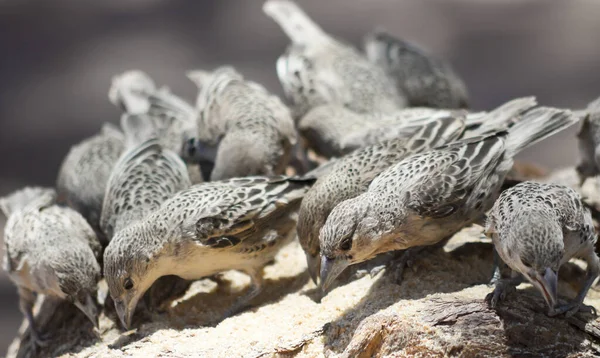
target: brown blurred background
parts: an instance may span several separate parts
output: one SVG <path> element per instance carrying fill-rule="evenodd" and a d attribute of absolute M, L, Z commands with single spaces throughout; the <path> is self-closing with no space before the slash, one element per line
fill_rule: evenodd
<path fill-rule="evenodd" d="M 184 71 L 196 68 L 210 69 L 225 63 L 236 66 L 247 78 L 260 82 L 277 94 L 283 94 L 275 74 L 275 61 L 288 42 L 279 27 L 261 12 L 262 1 L 105 0 L 99 1 L 55 0 L 51 2 L 39 0 L 0 1 L 0 146 L 1 157 L 0 196 L 24 185 L 53 185 L 60 162 L 71 145 L 96 132 L 104 121 L 117 122 L 119 112 L 106 100 L 111 76 L 128 69 L 138 68 L 147 72 L 160 84 L 167 84 L 177 93 L 191 100 L 196 92 L 184 75 Z M 578 108 L 600 95 L 600 1 L 595 0 L 359 0 L 299 0 L 300 5 L 327 31 L 360 45 L 362 35 L 379 25 L 396 35 L 412 41 L 451 62 L 467 83 L 474 109 L 489 109 L 517 96 L 536 95 L 541 104 Z M 577 157 L 573 128 L 529 150 L 520 157 L 550 167 L 571 166 Z M 3 272 L 0 276 L 0 351 L 4 353 L 21 320 L 15 290 Z"/>

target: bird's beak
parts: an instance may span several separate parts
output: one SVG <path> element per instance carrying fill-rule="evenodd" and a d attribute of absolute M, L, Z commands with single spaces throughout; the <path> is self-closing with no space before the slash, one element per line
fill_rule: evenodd
<path fill-rule="evenodd" d="M 335 258 L 331 259 L 326 257 L 327 256 L 322 256 L 321 259 L 320 276 L 320 280 L 321 286 L 323 293 L 327 293 L 328 289 L 335 280 L 350 264 L 347 259 L 341 259 Z"/>
<path fill-rule="evenodd" d="M 77 308 L 80 309 L 93 324 L 96 329 L 99 329 L 98 310 L 96 304 L 94 300 L 90 294 L 85 296 L 85 302 L 80 302 L 79 300 L 75 300 L 74 303 Z"/>
<path fill-rule="evenodd" d="M 547 303 L 550 308 L 552 308 L 556 305 L 557 301 L 557 292 L 558 278 L 556 273 L 550 268 L 546 268 L 543 277 L 536 273 L 536 280 L 541 287 L 541 290 Z"/>
<path fill-rule="evenodd" d="M 124 301 L 120 299 L 114 301 L 117 314 L 122 324 L 125 329 L 130 329 L 132 320 L 139 298 L 140 297 L 136 296 L 128 300 Z"/>
<path fill-rule="evenodd" d="M 318 285 L 320 266 L 321 262 L 318 255 L 314 256 L 308 253 L 306 253 L 306 257 L 308 269 L 310 276 L 314 283 Z"/>

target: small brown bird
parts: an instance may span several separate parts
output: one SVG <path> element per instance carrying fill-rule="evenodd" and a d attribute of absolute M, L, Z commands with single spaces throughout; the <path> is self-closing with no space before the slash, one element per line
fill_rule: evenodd
<path fill-rule="evenodd" d="M 530 182 L 523 182 L 503 192 L 492 208 L 486 224 L 486 234 L 491 236 L 497 253 L 505 264 L 512 270 L 512 278 L 498 279 L 494 291 L 485 298 L 493 307 L 520 283 L 524 277 L 541 292 L 549 308 L 548 315 L 552 316 L 564 313 L 569 316 L 582 310 L 595 312 L 595 308 L 583 304 L 585 296 L 600 272 L 600 261 L 594 249 L 597 238 L 590 212 L 584 205 L 578 193 L 572 189 L 561 185 Z M 558 274 L 559 268 L 573 257 L 583 258 L 588 266 L 585 282 L 576 298 L 572 302 L 560 305 L 557 298 Z"/>
<path fill-rule="evenodd" d="M 462 228 L 480 219 L 483 213 L 491 208 L 512 165 L 514 156 L 523 149 L 576 123 L 579 119 L 569 111 L 543 107 L 539 107 L 526 113 L 523 118 L 508 130 L 502 130 L 485 136 L 463 139 L 429 151 L 413 155 L 386 169 L 371 182 L 367 191 L 356 197 L 341 202 L 332 210 L 320 232 L 321 262 L 321 281 L 324 291 L 348 265 L 366 261 L 381 253 L 435 244 L 451 236 Z"/>
<path fill-rule="evenodd" d="M 125 327 L 130 327 L 134 311 L 140 298 L 157 279 L 166 275 L 175 275 L 188 280 L 195 280 L 228 270 L 240 270 L 251 276 L 252 288 L 242 299 L 229 310 L 228 315 L 240 309 L 259 293 L 262 287 L 262 269 L 273 259 L 280 248 L 293 239 L 298 207 L 302 198 L 314 180 L 295 179 L 283 177 L 248 177 L 198 184 L 178 193 L 145 219 L 125 228 L 117 233 L 104 253 L 105 276 L 120 319 Z"/>
<path fill-rule="evenodd" d="M 8 219 L 4 231 L 5 252 L 3 266 L 8 275 L 18 288 L 20 301 L 19 306 L 28 321 L 34 349 L 47 343 L 47 338 L 37 329 L 32 311 L 36 293 L 70 301 L 85 314 L 94 325 L 98 328 L 98 313 L 95 300 L 97 283 L 100 278 L 100 266 L 97 260 L 101 254 L 101 246 L 93 230 L 82 216 L 71 208 L 55 205 L 56 194 L 53 189 L 34 187 L 27 187 L 0 199 L 0 207 Z"/>
<path fill-rule="evenodd" d="M 337 104 L 359 113 L 390 112 L 405 107 L 406 101 L 380 66 L 371 63 L 358 51 L 350 45 L 338 40 L 326 33 L 313 21 L 305 13 L 295 2 L 287 0 L 267 0 L 263 6 L 263 11 L 279 25 L 292 42 L 285 52 L 277 61 L 277 73 L 285 93 L 291 103 L 294 118 L 300 118 L 313 108 L 327 104 Z"/>

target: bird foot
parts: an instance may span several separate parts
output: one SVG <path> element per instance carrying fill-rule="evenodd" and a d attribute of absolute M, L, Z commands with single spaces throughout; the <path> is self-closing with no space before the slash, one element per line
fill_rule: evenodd
<path fill-rule="evenodd" d="M 496 308 L 499 302 L 501 302 L 510 294 L 516 291 L 516 287 L 507 283 L 502 280 L 498 280 L 495 285 L 494 290 L 485 297 L 485 302 L 492 308 Z"/>
<path fill-rule="evenodd" d="M 375 277 L 376 275 L 386 268 L 386 265 L 380 265 L 367 269 L 360 269 L 356 271 L 355 275 L 357 279 L 359 279 L 368 275 L 371 278 Z"/>
<path fill-rule="evenodd" d="M 564 313 L 566 317 L 570 317 L 579 312 L 591 314 L 597 317 L 597 311 L 595 307 L 576 302 L 566 304 L 562 305 L 549 309 L 548 316 L 553 317 L 557 316 Z"/>
<path fill-rule="evenodd" d="M 400 259 L 393 263 L 393 266 L 395 270 L 394 275 L 395 282 L 399 285 L 402 284 L 404 271 L 406 267 L 411 268 L 415 272 L 416 270 L 414 266 L 414 259 L 416 252 L 411 249 L 409 249 L 402 252 Z"/>

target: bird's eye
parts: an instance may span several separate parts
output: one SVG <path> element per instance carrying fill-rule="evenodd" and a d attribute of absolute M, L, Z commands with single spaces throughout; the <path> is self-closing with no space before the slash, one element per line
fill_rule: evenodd
<path fill-rule="evenodd" d="M 129 277 L 125 279 L 124 282 L 123 287 L 124 285 L 125 290 L 129 290 L 133 288 L 134 285 L 132 280 Z"/>
<path fill-rule="evenodd" d="M 523 260 L 522 262 L 525 267 L 530 268 L 532 267 L 531 263 L 530 263 L 527 261 Z"/>
<path fill-rule="evenodd" d="M 346 251 L 350 250 L 352 245 L 352 241 L 351 238 L 347 238 L 341 243 L 340 248 L 341 250 Z"/>

